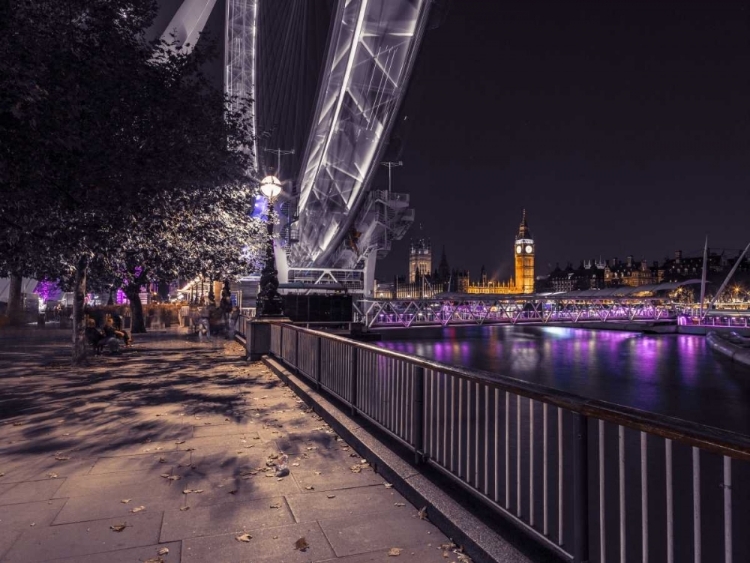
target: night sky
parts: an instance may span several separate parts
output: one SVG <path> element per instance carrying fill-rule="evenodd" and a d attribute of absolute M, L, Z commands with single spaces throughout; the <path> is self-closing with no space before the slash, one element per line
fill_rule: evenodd
<path fill-rule="evenodd" d="M 677 249 L 700 252 L 706 233 L 713 248 L 742 249 L 750 240 L 750 11 L 746 2 L 604 2 L 600 3 L 453 1 L 442 25 L 426 34 L 403 111 L 408 121 L 401 158 L 405 166 L 394 170 L 394 191 L 410 192 L 418 220 L 411 231 L 378 266 L 377 278 L 385 280 L 407 271 L 409 238 L 424 234 L 432 239 L 435 267 L 443 244 L 451 266 L 469 269 L 476 278 L 483 263 L 491 276 L 512 276 L 512 244 L 524 206 L 537 244 L 537 275 L 547 273 L 551 266 L 593 257 L 662 260 Z M 384 167 L 376 185 L 385 188 L 387 177 Z"/>

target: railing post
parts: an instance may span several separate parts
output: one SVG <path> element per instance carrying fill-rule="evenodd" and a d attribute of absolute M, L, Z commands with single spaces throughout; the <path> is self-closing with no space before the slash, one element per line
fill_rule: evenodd
<path fill-rule="evenodd" d="M 316 387 L 319 392 L 321 388 L 322 372 L 322 337 L 316 337 L 317 342 L 316 347 Z"/>
<path fill-rule="evenodd" d="M 293 329 L 294 335 L 295 346 L 294 363 L 293 368 L 294 366 L 294 373 L 298 376 L 300 372 L 299 367 L 299 331 Z"/>
<path fill-rule="evenodd" d="M 350 404 L 352 417 L 357 414 L 357 400 L 358 386 L 357 382 L 358 378 L 358 349 L 356 346 L 352 346 L 351 372 L 350 389 Z"/>
<path fill-rule="evenodd" d="M 589 559 L 589 525 L 588 502 L 588 419 L 585 415 L 577 413 L 575 419 L 574 456 L 574 489 L 573 493 L 574 529 L 574 544 L 573 554 L 575 563 L 587 563 Z"/>
<path fill-rule="evenodd" d="M 284 350 L 283 346 L 284 338 L 284 327 L 283 325 L 279 325 L 279 333 L 280 331 L 279 340 L 279 355 L 278 359 L 282 359 L 283 361 L 284 355 Z"/>
<path fill-rule="evenodd" d="M 424 460 L 424 445 L 423 440 L 424 418 L 425 413 L 424 404 L 424 368 L 420 366 L 415 366 L 413 374 L 413 392 L 412 415 L 412 425 L 414 440 L 414 444 L 415 464 L 420 465 Z"/>

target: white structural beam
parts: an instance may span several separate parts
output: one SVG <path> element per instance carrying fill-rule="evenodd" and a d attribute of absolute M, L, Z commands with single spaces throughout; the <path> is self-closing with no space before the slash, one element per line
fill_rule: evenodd
<path fill-rule="evenodd" d="M 225 69 L 224 82 L 226 94 L 255 100 L 256 84 L 257 25 L 258 5 L 259 0 L 226 0 L 225 29 Z M 252 113 L 252 130 L 253 146 L 247 148 L 252 151 L 254 170 L 258 171 L 258 156 L 256 136 L 256 110 L 253 106 Z"/>
<path fill-rule="evenodd" d="M 174 40 L 181 47 L 189 45 L 187 48 L 194 46 L 203 30 L 210 14 L 216 4 L 216 0 L 184 0 L 180 6 L 162 35 L 160 39 L 170 42 Z"/>
<path fill-rule="evenodd" d="M 406 87 L 426 23 L 430 0 L 339 0 L 329 39 L 329 49 L 323 73 L 323 79 L 299 178 L 300 198 L 298 209 L 300 240 L 292 249 L 291 258 L 294 267 L 341 265 L 339 249 L 351 230 L 366 231 L 368 219 L 359 215 Z"/>
<path fill-rule="evenodd" d="M 257 20 L 259 0 L 226 0 L 225 12 L 224 89 L 227 94 L 244 98 L 255 99 L 256 85 Z M 166 42 L 175 42 L 175 47 L 190 51 L 200 38 L 209 17 L 216 4 L 216 0 L 184 0 L 169 23 L 161 37 Z M 246 149 L 252 151 L 254 170 L 258 170 L 257 155 L 255 110 L 252 112 L 252 128 L 253 146 Z"/>

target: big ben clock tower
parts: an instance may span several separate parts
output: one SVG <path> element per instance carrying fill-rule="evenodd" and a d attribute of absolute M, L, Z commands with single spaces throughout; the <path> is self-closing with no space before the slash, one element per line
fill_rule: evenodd
<path fill-rule="evenodd" d="M 535 280 L 534 267 L 535 245 L 529 228 L 526 219 L 526 213 L 524 208 L 519 231 L 516 237 L 514 250 L 515 256 L 515 284 L 516 292 L 526 294 L 530 294 L 534 293 L 534 284 Z"/>

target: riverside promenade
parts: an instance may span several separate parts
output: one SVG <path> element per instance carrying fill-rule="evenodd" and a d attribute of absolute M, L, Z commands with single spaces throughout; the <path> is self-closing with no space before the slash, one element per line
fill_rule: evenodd
<path fill-rule="evenodd" d="M 470 560 L 388 483 L 262 363 L 247 363 L 241 345 L 217 339 L 200 341 L 178 330 L 135 336 L 135 346 L 118 354 L 91 357 L 90 367 L 72 368 L 69 363 L 69 332 L 53 328 L 0 331 L 0 561 L 28 563 L 46 561 L 86 563 L 153 562 L 279 562 L 338 561 L 350 563 L 378 562 L 465 562 Z M 288 454 L 289 475 L 277 477 L 273 465 L 281 463 L 281 454 Z"/>

